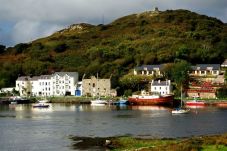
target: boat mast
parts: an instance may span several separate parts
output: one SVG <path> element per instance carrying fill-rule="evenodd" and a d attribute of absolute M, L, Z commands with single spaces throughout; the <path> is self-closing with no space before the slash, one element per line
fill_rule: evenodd
<path fill-rule="evenodd" d="M 182 106 L 182 83 L 181 85 L 181 108 Z"/>

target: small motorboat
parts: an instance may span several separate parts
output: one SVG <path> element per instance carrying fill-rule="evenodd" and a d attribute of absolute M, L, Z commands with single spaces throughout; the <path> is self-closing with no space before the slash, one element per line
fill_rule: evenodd
<path fill-rule="evenodd" d="M 50 106 L 48 104 L 38 103 L 40 104 L 33 105 L 33 108 L 48 108 Z"/>

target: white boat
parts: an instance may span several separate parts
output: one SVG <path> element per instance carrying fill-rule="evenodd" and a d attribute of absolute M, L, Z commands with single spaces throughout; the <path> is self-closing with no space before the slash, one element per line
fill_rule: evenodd
<path fill-rule="evenodd" d="M 190 109 L 184 108 L 178 108 L 173 110 L 172 109 L 172 114 L 182 114 L 189 113 Z"/>
<path fill-rule="evenodd" d="M 49 100 L 45 99 L 41 99 L 43 100 L 38 100 L 38 103 L 49 103 Z"/>
<path fill-rule="evenodd" d="M 107 105 L 109 103 L 105 100 L 97 99 L 93 100 L 91 100 L 91 105 L 102 106 Z"/>
<path fill-rule="evenodd" d="M 172 114 L 184 114 L 189 113 L 190 109 L 181 107 L 183 106 L 182 95 L 182 85 L 181 87 L 181 102 L 180 107 L 172 110 Z"/>

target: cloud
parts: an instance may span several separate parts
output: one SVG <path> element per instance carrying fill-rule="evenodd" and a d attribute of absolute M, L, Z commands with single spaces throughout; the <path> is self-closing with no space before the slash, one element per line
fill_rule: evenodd
<path fill-rule="evenodd" d="M 55 25 L 43 23 L 42 22 L 34 21 L 23 20 L 18 22 L 17 22 L 13 28 L 12 33 L 12 39 L 14 43 L 27 42 L 31 41 L 37 38 L 38 37 L 42 37 L 47 36 L 56 31 L 64 27 L 56 25 Z"/>
<path fill-rule="evenodd" d="M 203 14 L 210 16 L 216 17 L 220 19 L 225 22 L 227 22 L 227 0 L 184 0 L 186 1 L 178 0 L 0 0 L 0 3 L 5 5 L 0 5 L 0 22 L 9 22 L 13 23 L 13 27 L 11 29 L 11 36 L 9 36 L 13 38 L 8 41 L 13 41 L 13 44 L 20 42 L 26 42 L 39 37 L 45 36 L 59 29 L 70 25 L 71 24 L 84 22 L 94 24 L 98 24 L 102 23 L 102 15 L 105 19 L 105 23 L 108 23 L 119 17 L 129 15 L 127 14 L 137 13 L 153 9 L 154 7 L 158 7 L 162 10 L 171 9 L 187 9 Z"/>

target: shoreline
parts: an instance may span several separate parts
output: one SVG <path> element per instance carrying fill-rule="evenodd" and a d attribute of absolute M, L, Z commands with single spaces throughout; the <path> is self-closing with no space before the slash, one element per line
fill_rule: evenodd
<path fill-rule="evenodd" d="M 205 150 L 208 151 L 222 151 L 227 150 L 227 133 L 224 134 L 195 136 L 190 137 L 174 138 L 149 138 L 151 139 L 127 136 L 111 137 L 84 137 L 70 136 L 70 139 L 74 142 L 72 145 L 72 149 L 79 149 L 85 150 L 94 149 L 94 148 L 102 150 L 106 149 L 110 150 L 123 151 L 123 150 L 132 151 L 136 150 L 137 151 L 158 151 L 162 150 L 171 151 L 192 151 L 190 150 L 197 151 Z"/>

